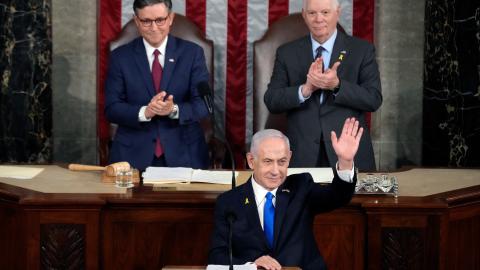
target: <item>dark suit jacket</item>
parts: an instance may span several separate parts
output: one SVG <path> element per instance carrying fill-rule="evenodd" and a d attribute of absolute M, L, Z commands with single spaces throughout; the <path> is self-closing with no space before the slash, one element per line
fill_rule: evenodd
<path fill-rule="evenodd" d="M 219 196 L 216 203 L 215 214 L 215 224 L 209 256 L 209 264 L 229 265 L 228 244 L 228 223 L 225 216 L 229 213 L 233 213 L 236 217 L 233 227 L 233 258 L 234 264 L 243 264 L 247 262 L 253 262 L 258 258 L 264 255 L 269 255 L 276 259 L 283 266 L 298 266 L 305 270 L 312 269 L 325 269 L 325 264 L 319 252 L 312 230 L 314 216 L 318 213 L 331 210 L 348 203 L 352 197 L 356 180 L 352 183 L 348 183 L 340 179 L 336 174 L 331 185 L 324 186 L 314 183 L 309 173 L 290 175 L 278 189 L 276 195 L 274 230 L 274 247 L 270 249 L 260 223 L 251 180 L 240 186 Z"/>
<path fill-rule="evenodd" d="M 343 59 L 337 71 L 341 84 L 340 88 L 336 96 L 327 90 L 326 100 L 322 105 L 318 104 L 320 91 L 316 91 L 308 100 L 301 104 L 298 97 L 298 87 L 306 82 L 306 76 L 313 60 L 311 39 L 309 35 L 281 46 L 277 50 L 275 63 L 271 79 L 264 97 L 264 102 L 271 113 L 281 113 L 286 112 L 288 121 L 287 135 L 290 141 L 293 154 L 290 167 L 315 167 L 319 153 L 319 144 L 322 137 L 325 142 L 327 155 L 332 167 L 336 164 L 337 159 L 330 140 L 330 131 L 334 131 L 340 135 L 345 119 L 349 117 L 356 117 L 365 130 L 363 134 L 355 160 L 355 165 L 362 170 L 376 170 L 373 149 L 369 132 L 366 125 L 365 112 L 372 112 L 378 109 L 382 103 L 381 84 L 373 46 L 367 42 L 344 34 L 338 31 L 330 62 L 330 68 L 343 54 Z"/>
<path fill-rule="evenodd" d="M 204 81 L 209 82 L 209 76 L 202 48 L 195 44 L 170 35 L 167 43 L 161 85 L 161 89 L 174 96 L 174 102 L 179 106 L 179 119 L 171 119 L 167 116 L 162 117 L 156 116 L 149 122 L 139 122 L 138 114 L 141 107 L 147 105 L 155 94 L 151 73 L 142 38 L 138 38 L 127 44 L 118 48 L 111 53 L 109 67 L 106 81 L 105 100 L 105 111 L 107 118 L 110 122 L 118 124 L 118 128 L 110 152 L 110 162 L 127 161 L 133 166 L 141 170 L 150 165 L 154 155 L 154 146 L 157 135 L 160 137 L 167 165 L 171 167 L 180 166 L 198 168 L 208 168 L 208 150 L 199 120 L 208 115 L 208 111 L 196 88 L 199 82 Z"/>

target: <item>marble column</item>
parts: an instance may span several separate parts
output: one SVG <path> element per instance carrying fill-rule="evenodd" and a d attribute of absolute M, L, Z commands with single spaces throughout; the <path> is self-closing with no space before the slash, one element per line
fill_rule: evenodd
<path fill-rule="evenodd" d="M 72 162 L 92 164 L 97 164 L 97 144 L 96 131 L 97 113 L 96 108 L 97 86 L 97 1 L 76 1 L 52 0 L 53 62 L 53 133 L 54 139 L 53 150 L 55 162 L 65 163 Z"/>
<path fill-rule="evenodd" d="M 421 165 L 422 149 L 422 107 L 424 31 L 424 0 L 410 0 L 398 1 L 376 0 L 375 17 L 375 41 L 382 85 L 383 103 L 379 110 L 372 116 L 372 137 L 378 170 L 391 170 L 410 165 Z"/>
<path fill-rule="evenodd" d="M 15 0 L 13 1 L 1 1 L 0 6 L 0 111 L 0 161 L 12 163 L 22 162 L 31 163 L 43 163 L 52 161 L 52 104 L 51 75 L 51 54 L 52 50 L 51 31 L 51 9 L 50 0 Z"/>

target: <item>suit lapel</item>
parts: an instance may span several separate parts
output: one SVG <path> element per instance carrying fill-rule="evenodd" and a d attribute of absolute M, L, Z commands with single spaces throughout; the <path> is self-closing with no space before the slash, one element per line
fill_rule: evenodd
<path fill-rule="evenodd" d="M 284 184 L 282 184 L 278 189 L 276 193 L 275 217 L 274 228 L 274 243 L 275 247 L 279 247 L 279 242 L 281 234 L 280 233 L 282 229 L 284 223 L 287 210 L 290 200 L 290 190 L 286 188 L 284 188 Z"/>
<path fill-rule="evenodd" d="M 299 65 L 301 68 L 301 74 L 307 74 L 311 64 L 314 60 L 312 54 L 312 47 L 310 35 L 308 35 L 299 41 L 299 45 L 296 53 Z"/>
<path fill-rule="evenodd" d="M 344 69 L 343 66 L 344 66 L 343 62 L 348 56 L 348 52 L 346 44 L 345 34 L 339 31 L 338 30 L 337 35 L 335 40 L 329 64 L 329 68 L 331 68 L 335 62 L 340 61 L 341 63 L 337 70 L 337 76 L 342 79 L 342 73 Z M 327 91 L 326 99 L 327 99 L 324 105 L 328 106 L 322 106 L 322 113 L 326 113 L 335 107 L 328 105 L 332 103 L 334 99 L 332 94 Z"/>
<path fill-rule="evenodd" d="M 177 47 L 177 41 L 175 37 L 171 35 L 169 35 L 165 53 L 165 59 L 163 69 L 162 79 L 161 81 L 160 88 L 163 90 L 168 90 L 168 86 L 174 70 L 175 69 L 175 65 L 177 61 L 177 55 L 176 51 Z"/>
<path fill-rule="evenodd" d="M 254 181 L 250 178 L 244 185 L 243 193 L 241 197 L 242 203 L 247 215 L 248 223 L 253 225 L 253 229 L 255 234 L 257 235 L 258 239 L 262 239 L 266 249 L 269 249 L 267 240 L 261 225 L 257 208 L 257 204 L 254 193 L 251 181 Z M 248 199 L 248 204 L 247 202 Z"/>
<path fill-rule="evenodd" d="M 335 62 L 340 61 L 340 62 L 344 61 L 347 56 L 348 51 L 347 50 L 345 39 L 345 34 L 344 34 L 339 31 L 338 30 L 337 35 L 336 40 L 335 40 L 330 60 L 329 67 L 331 68 Z M 343 68 L 341 63 L 339 67 L 337 70 L 337 74 L 340 74 Z"/>
<path fill-rule="evenodd" d="M 135 54 L 134 52 L 135 61 L 139 70 L 143 80 L 146 86 L 147 90 L 151 97 L 153 97 L 156 93 L 153 86 L 153 81 L 146 53 L 145 47 L 143 43 L 143 39 L 141 37 L 135 40 L 134 48 Z"/>

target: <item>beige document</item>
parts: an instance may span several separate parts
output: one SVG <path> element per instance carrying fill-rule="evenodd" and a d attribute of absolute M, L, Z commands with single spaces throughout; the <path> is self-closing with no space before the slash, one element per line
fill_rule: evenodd
<path fill-rule="evenodd" d="M 8 166 L 0 165 L 0 177 L 5 178 L 26 179 L 32 179 L 44 170 L 43 168 L 24 167 L 22 166 Z"/>

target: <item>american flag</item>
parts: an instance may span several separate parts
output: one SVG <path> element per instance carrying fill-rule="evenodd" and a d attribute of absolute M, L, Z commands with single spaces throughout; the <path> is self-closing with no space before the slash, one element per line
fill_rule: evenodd
<path fill-rule="evenodd" d="M 231 144 L 237 160 L 243 160 L 242 154 L 252 135 L 253 111 L 252 91 L 253 57 L 253 42 L 261 38 L 269 26 L 278 19 L 289 14 L 301 12 L 303 0 L 172 0 L 173 4 L 173 11 L 186 16 L 198 25 L 203 31 L 208 39 L 214 41 L 214 77 L 215 111 L 217 125 L 224 134 Z M 106 162 L 106 149 L 109 138 L 109 125 L 104 115 L 104 82 L 108 61 L 109 43 L 117 37 L 123 27 L 133 16 L 133 0 L 100 0 L 100 6 L 98 34 L 99 50 L 99 69 L 97 98 L 98 110 L 98 134 L 100 145 L 100 156 L 102 164 Z M 340 23 L 348 33 L 373 42 L 374 0 L 339 0 L 342 11 Z"/>

